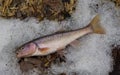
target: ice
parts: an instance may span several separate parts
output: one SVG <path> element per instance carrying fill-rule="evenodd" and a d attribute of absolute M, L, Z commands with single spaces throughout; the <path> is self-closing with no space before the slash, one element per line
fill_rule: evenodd
<path fill-rule="evenodd" d="M 31 18 L 27 21 L 27 20 L 11 19 L 6 19 L 0 18 L 0 60 L 1 58 L 0 65 L 0 75 L 22 75 L 21 70 L 20 72 L 19 66 L 17 62 L 18 61 L 16 57 L 15 56 L 15 49 L 26 42 L 39 37 L 50 34 L 60 31 L 74 30 L 75 29 L 81 28 L 87 25 L 97 13 L 99 13 L 101 18 L 100 17 L 102 26 L 106 29 L 106 33 L 105 35 L 93 34 L 88 35 L 83 37 L 79 39 L 81 45 L 80 46 L 76 48 L 70 47 L 67 48 L 68 52 L 66 56 L 67 58 L 67 62 L 60 65 L 53 65 L 51 71 L 52 71 L 57 74 L 57 73 L 62 72 L 70 73 L 72 72 L 76 72 L 80 75 L 108 75 L 109 72 L 112 71 L 112 66 L 113 60 L 111 56 L 111 47 L 109 47 L 113 44 L 120 44 L 120 13 L 119 8 L 115 8 L 115 5 L 112 3 L 107 1 L 99 0 L 78 0 L 77 5 L 76 11 L 75 12 L 72 16 L 72 18 L 65 20 L 67 21 L 58 22 L 46 20 L 39 22 L 35 20 L 37 19 Z M 37 73 L 34 73 L 34 75 L 37 75 Z M 30 74 L 33 75 L 30 71 Z M 95 5 L 98 4 L 98 6 Z"/>

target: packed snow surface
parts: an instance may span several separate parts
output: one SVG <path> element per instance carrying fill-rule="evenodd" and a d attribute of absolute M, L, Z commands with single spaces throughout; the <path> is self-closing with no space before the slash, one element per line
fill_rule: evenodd
<path fill-rule="evenodd" d="M 65 72 L 69 75 L 73 72 L 77 72 L 80 75 L 108 75 L 109 72 L 112 71 L 112 67 L 113 61 L 111 55 L 111 47 L 109 47 L 113 44 L 120 44 L 120 9 L 115 7 L 114 3 L 109 2 L 104 0 L 78 0 L 76 10 L 75 12 L 70 19 L 65 20 L 67 21 L 58 22 L 46 20 L 40 22 L 36 21 L 37 20 L 33 18 L 22 20 L 22 21 L 18 19 L 6 19 L 0 18 L 0 75 L 22 75 L 21 70 L 20 72 L 19 66 L 17 62 L 18 61 L 15 55 L 15 49 L 26 42 L 39 37 L 57 32 L 62 30 L 63 31 L 72 30 L 76 29 L 81 28 L 87 25 L 98 12 L 100 14 L 100 18 L 102 26 L 105 28 L 106 32 L 107 33 L 103 35 L 95 34 L 91 34 L 78 39 L 80 43 L 80 46 L 73 47 L 69 46 L 66 50 L 68 50 L 66 55 L 67 59 L 67 62 L 60 65 L 52 65 L 52 67 L 51 71 L 56 74 L 61 72 Z M 37 75 L 37 73 L 32 73 L 34 74 L 29 73 L 32 75 Z"/>

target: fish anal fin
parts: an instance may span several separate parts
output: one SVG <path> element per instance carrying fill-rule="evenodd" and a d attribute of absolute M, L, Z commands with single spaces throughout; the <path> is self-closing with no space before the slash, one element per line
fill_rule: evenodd
<path fill-rule="evenodd" d="M 79 40 L 75 40 L 69 44 L 73 47 L 77 47 L 81 45 L 80 44 Z"/>

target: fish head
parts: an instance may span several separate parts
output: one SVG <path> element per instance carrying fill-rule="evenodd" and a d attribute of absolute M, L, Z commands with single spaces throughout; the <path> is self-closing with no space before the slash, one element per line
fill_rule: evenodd
<path fill-rule="evenodd" d="M 30 44 L 26 44 L 18 49 L 17 54 L 17 58 L 29 57 L 30 56 L 36 51 L 36 45 L 33 43 L 28 43 Z"/>

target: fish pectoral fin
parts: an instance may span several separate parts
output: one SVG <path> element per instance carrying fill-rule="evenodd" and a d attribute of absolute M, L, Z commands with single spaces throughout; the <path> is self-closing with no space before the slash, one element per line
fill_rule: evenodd
<path fill-rule="evenodd" d="M 71 45 L 71 46 L 75 48 L 75 47 L 79 47 L 80 45 L 80 44 L 79 40 L 75 40 L 69 44 Z"/>
<path fill-rule="evenodd" d="M 39 48 L 39 51 L 43 53 L 45 53 L 50 49 L 47 47 L 43 48 Z"/>

